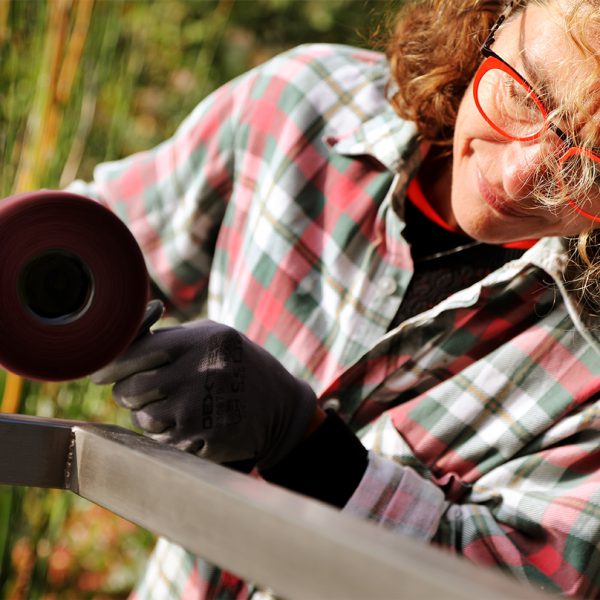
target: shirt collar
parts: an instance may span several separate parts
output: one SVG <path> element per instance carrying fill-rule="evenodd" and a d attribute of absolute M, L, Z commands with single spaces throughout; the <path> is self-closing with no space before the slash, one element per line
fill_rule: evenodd
<path fill-rule="evenodd" d="M 396 173 L 417 154 L 418 144 L 417 126 L 412 122 L 404 120 L 398 117 L 390 105 L 386 110 L 365 121 L 356 130 L 343 134 L 327 136 L 324 140 L 335 152 L 347 156 L 369 155 L 377 160 L 390 171 Z"/>
<path fill-rule="evenodd" d="M 575 327 L 584 338 L 596 351 L 600 354 L 600 318 L 583 309 L 574 293 L 570 291 L 565 283 L 565 271 L 568 265 L 569 259 L 565 239 L 558 237 L 548 237 L 540 240 L 517 261 L 521 263 L 528 263 L 542 269 L 552 277 L 562 298 L 566 309 Z"/>

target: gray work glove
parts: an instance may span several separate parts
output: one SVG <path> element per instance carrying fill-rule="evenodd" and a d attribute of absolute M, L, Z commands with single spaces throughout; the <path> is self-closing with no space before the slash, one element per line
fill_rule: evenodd
<path fill-rule="evenodd" d="M 118 404 L 132 411 L 132 421 L 154 439 L 177 447 L 215 462 L 224 463 L 254 459 L 259 468 L 267 468 L 276 464 L 301 441 L 316 410 L 316 396 L 308 384 L 295 378 L 269 353 L 232 328 L 209 320 L 200 320 L 185 325 L 159 329 L 141 336 L 116 360 L 92 376 L 92 382 L 99 384 L 115 383 L 112 395 Z"/>

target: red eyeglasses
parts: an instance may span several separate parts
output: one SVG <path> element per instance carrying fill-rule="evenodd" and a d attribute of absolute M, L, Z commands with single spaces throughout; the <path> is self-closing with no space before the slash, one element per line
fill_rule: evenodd
<path fill-rule="evenodd" d="M 593 149 L 576 146 L 565 132 L 548 118 L 548 112 L 539 95 L 523 76 L 491 49 L 497 31 L 519 2 L 511 1 L 493 26 L 481 49 L 482 54 L 485 58 L 475 74 L 473 89 L 475 103 L 481 115 L 494 130 L 506 138 L 517 141 L 526 142 L 535 140 L 550 129 L 562 142 L 563 153 L 558 157 L 559 173 L 557 177 L 559 186 L 564 190 L 569 190 L 572 182 L 577 182 L 585 172 L 597 173 L 600 169 L 600 155 Z M 600 222 L 600 188 L 597 184 L 593 198 L 586 192 L 586 198 L 576 202 L 567 192 L 567 202 L 578 212 L 592 221 Z M 582 208 L 584 204 L 598 206 L 596 215 Z"/>

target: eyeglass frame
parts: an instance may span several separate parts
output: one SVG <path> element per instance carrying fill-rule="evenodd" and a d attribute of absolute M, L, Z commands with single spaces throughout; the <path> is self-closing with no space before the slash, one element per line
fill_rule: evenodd
<path fill-rule="evenodd" d="M 523 142 L 536 140 L 548 129 L 552 130 L 560 139 L 566 149 L 558 160 L 560 166 L 573 156 L 580 154 L 600 164 L 600 155 L 588 148 L 577 146 L 567 134 L 557 125 L 548 118 L 548 112 L 534 88 L 513 66 L 491 49 L 491 45 L 495 42 L 495 36 L 498 30 L 510 15 L 517 5 L 522 3 L 518 0 L 510 0 L 505 8 L 491 28 L 489 33 L 479 51 L 484 56 L 484 60 L 479 66 L 475 74 L 473 82 L 473 95 L 475 104 L 479 112 L 486 122 L 497 132 L 509 139 Z M 539 131 L 527 136 L 517 137 L 509 134 L 496 125 L 487 115 L 480 104 L 478 94 L 479 85 L 484 75 L 493 68 L 502 70 L 514 79 L 527 90 L 528 95 L 535 103 L 543 114 L 544 124 Z M 591 214 L 580 207 L 568 197 L 567 202 L 578 212 L 592 221 L 600 222 L 600 216 Z"/>

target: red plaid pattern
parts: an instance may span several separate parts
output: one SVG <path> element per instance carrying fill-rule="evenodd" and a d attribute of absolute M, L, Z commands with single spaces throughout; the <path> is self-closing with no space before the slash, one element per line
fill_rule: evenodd
<path fill-rule="evenodd" d="M 546 590 L 590 597 L 600 595 L 600 355 L 595 333 L 561 283 L 566 256 L 560 239 L 546 239 L 478 283 L 387 332 L 413 274 L 409 247 L 402 237 L 403 222 L 390 205 L 394 193 L 402 204 L 403 193 L 420 160 L 415 126 L 397 118 L 385 100 L 386 64 L 380 55 L 355 48 L 313 44 L 288 52 L 228 84 L 201 103 L 170 140 L 150 151 L 98 167 L 93 184 L 76 183 L 72 189 L 94 196 L 117 212 L 133 231 L 144 252 L 151 275 L 171 302 L 188 318 L 198 314 L 206 300 L 210 317 L 238 328 L 276 355 L 292 372 L 310 382 L 322 399 L 339 399 L 341 415 L 352 424 L 371 451 L 368 470 L 345 510 L 401 533 L 434 543 L 480 564 L 496 566 L 525 582 Z M 235 597 L 253 595 L 252 589 L 221 576 L 180 549 L 162 541 L 137 592 L 137 598 Z"/>

